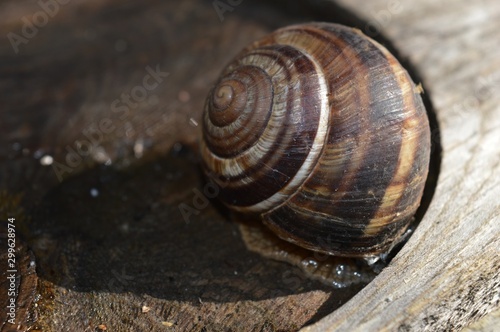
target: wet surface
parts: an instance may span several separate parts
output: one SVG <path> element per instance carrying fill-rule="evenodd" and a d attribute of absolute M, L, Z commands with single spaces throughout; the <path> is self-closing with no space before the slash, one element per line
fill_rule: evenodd
<path fill-rule="evenodd" d="M 161 330 L 170 323 L 180 330 L 215 330 L 246 327 L 250 330 L 293 330 L 319 319 L 344 303 L 363 286 L 359 284 L 351 289 L 336 290 L 310 279 L 299 268 L 263 257 L 248 250 L 241 238 L 238 227 L 218 204 L 206 198 L 196 152 L 199 119 L 206 94 L 226 62 L 245 45 L 277 27 L 314 18 L 324 20 L 326 16 L 316 4 L 311 7 L 278 1 L 273 6 L 263 2 L 243 4 L 220 20 L 211 1 L 186 1 L 181 4 L 150 0 L 142 3 L 112 1 L 76 3 L 65 7 L 16 54 L 9 44 L 1 44 L 0 86 L 3 100 L 0 127 L 0 188 L 10 200 L 17 196 L 15 205 L 0 202 L 2 218 L 14 214 L 18 215 L 19 261 L 36 262 L 20 272 L 29 287 L 20 286 L 19 300 L 25 304 L 18 314 L 24 325 L 45 331 L 60 330 L 94 330 L 102 323 L 110 329 Z M 28 1 L 4 3 L 9 19 L 0 29 L 3 34 L 21 31 L 21 17 L 37 11 Z M 126 106 L 121 94 L 129 94 L 157 69 L 165 73 L 161 84 L 131 106 L 118 110 L 111 105 Z M 340 23 L 357 23 L 356 19 L 335 7 Z M 438 172 L 433 170 L 425 201 L 429 203 Z M 440 154 L 439 143 L 434 151 L 436 161 Z"/>

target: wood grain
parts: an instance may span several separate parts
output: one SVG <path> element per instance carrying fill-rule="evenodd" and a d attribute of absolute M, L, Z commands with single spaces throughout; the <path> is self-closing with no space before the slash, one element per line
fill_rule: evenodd
<path fill-rule="evenodd" d="M 30 217 L 19 223 L 18 239 L 24 238 L 35 256 L 36 274 L 30 274 L 36 289 L 21 287 L 17 298 L 18 312 L 16 323 L 23 323 L 21 330 L 62 331 L 93 331 L 105 329 L 119 331 L 163 331 L 167 328 L 180 331 L 261 330 L 295 330 L 337 308 L 352 296 L 353 290 L 339 290 L 333 298 L 329 287 L 306 278 L 299 269 L 261 257 L 246 249 L 234 224 L 206 200 L 201 201 L 193 215 L 184 218 L 179 208 L 180 204 L 192 205 L 203 186 L 197 158 L 187 147 L 195 144 L 198 133 L 196 126 L 207 92 L 225 63 L 243 46 L 279 26 L 291 23 L 289 18 L 275 9 L 263 16 L 257 5 L 238 8 L 239 13 L 229 13 L 222 23 L 210 2 L 195 0 L 179 3 L 150 0 L 138 3 L 111 0 L 68 3 L 16 52 L 6 38 L 0 45 L 0 83 L 4 105 L 0 127 L 5 134 L 0 137 L 0 188 L 11 196 L 22 197 L 19 203 Z M 33 1 L 2 2 L 0 11 L 5 23 L 0 24 L 0 34 L 22 33 L 24 18 L 31 20 L 42 9 Z M 133 101 L 126 111 L 114 112 L 113 103 L 123 97 L 144 86 L 144 78 L 157 68 L 169 74 L 156 89 L 149 90 L 146 98 Z M 90 137 L 97 142 L 91 153 L 81 150 Z M 107 118 L 115 129 L 94 131 Z M 2 218 L 15 212 L 2 198 L 0 205 L 5 211 Z M 2 331 L 17 327 L 2 321 Z M 8 300 L 2 290 L 1 303 Z"/>
<path fill-rule="evenodd" d="M 26 269 L 27 286 L 22 293 L 24 329 L 96 331 L 106 325 L 108 330 L 193 331 L 247 330 L 252 331 L 293 331 L 327 316 L 303 331 L 387 331 L 458 330 L 498 307 L 500 295 L 500 99 L 500 49 L 497 36 L 500 5 L 493 0 L 475 2 L 457 1 L 292 1 L 246 2 L 219 17 L 211 1 L 192 0 L 175 3 L 156 0 L 139 1 L 75 1 L 61 6 L 57 14 L 16 52 L 6 37 L 0 44 L 0 88 L 3 106 L 0 112 L 0 188 L 13 197 L 22 192 L 22 206 L 28 218 L 20 225 L 19 235 L 34 254 L 37 270 Z M 194 189 L 203 190 L 196 158 L 185 146 L 195 147 L 199 120 L 206 93 L 226 62 L 243 46 L 279 26 L 316 19 L 354 25 L 393 49 L 422 83 L 440 126 L 431 133 L 442 155 L 436 191 L 419 227 L 398 255 L 377 278 L 345 304 L 352 294 L 341 294 L 304 277 L 299 270 L 249 253 L 243 246 L 235 227 L 215 204 L 208 205 L 187 224 L 178 209 L 180 203 L 192 204 Z M 77 150 L 86 130 L 108 117 L 116 128 L 100 137 L 99 147 L 59 177 L 53 168 L 54 163 L 67 164 L 68 147 Z M 123 117 L 112 110 L 112 102 L 142 83 L 149 66 L 154 69 L 158 65 L 170 76 Z M 12 0 L 0 3 L 0 35 L 22 31 L 22 16 L 30 17 L 41 9 L 37 2 Z M 40 159 L 49 154 L 55 162 L 47 167 Z"/>
<path fill-rule="evenodd" d="M 404 57 L 408 58 L 418 71 L 425 90 L 432 102 L 439 122 L 442 145 L 442 163 L 437 187 L 432 202 L 416 232 L 389 266 L 371 283 L 346 304 L 320 322 L 303 330 L 308 332 L 317 331 L 415 331 L 458 330 L 499 306 L 500 287 L 500 97 L 497 93 L 500 83 L 500 50 L 495 26 L 500 19 L 500 5 L 492 0 L 479 3 L 456 1 L 401 2 L 398 11 L 391 14 L 387 2 L 340 1 L 368 23 L 381 17 L 386 19 L 382 30 Z"/>

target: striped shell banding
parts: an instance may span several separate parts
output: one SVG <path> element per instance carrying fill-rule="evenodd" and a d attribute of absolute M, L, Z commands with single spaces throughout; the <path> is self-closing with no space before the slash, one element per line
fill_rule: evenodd
<path fill-rule="evenodd" d="M 430 150 L 430 130 L 425 110 L 419 92 L 406 71 L 384 47 L 354 29 L 330 23 L 314 23 L 287 27 L 276 31 L 246 48 L 225 68 L 207 100 L 204 112 L 201 151 L 205 172 L 220 188 L 219 199 L 232 210 L 259 215 L 267 226 L 280 237 L 305 248 L 335 255 L 359 257 L 376 255 L 387 251 L 403 236 L 420 202 L 428 170 Z"/>

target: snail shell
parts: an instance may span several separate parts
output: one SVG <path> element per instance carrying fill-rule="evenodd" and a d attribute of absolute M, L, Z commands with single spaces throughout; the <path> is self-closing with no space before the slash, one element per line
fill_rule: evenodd
<path fill-rule="evenodd" d="M 255 214 L 279 237 L 307 249 L 339 256 L 366 257 L 386 252 L 401 239 L 419 206 L 428 170 L 430 150 L 430 131 L 428 121 L 419 91 L 404 68 L 385 48 L 355 29 L 328 23 L 313 23 L 282 28 L 247 47 L 226 67 L 208 96 L 203 115 L 201 150 L 205 174 L 220 187 L 219 199 L 231 209 L 240 213 Z"/>

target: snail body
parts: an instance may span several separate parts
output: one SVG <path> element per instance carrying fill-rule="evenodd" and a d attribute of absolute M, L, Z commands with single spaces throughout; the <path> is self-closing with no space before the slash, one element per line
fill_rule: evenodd
<path fill-rule="evenodd" d="M 204 171 L 220 188 L 218 197 L 230 210 L 260 218 L 269 229 L 281 238 L 304 248 L 337 256 L 368 257 L 387 252 L 402 239 L 420 203 L 428 170 L 430 150 L 430 133 L 429 124 L 419 91 L 404 68 L 385 48 L 355 29 L 328 23 L 310 23 L 282 28 L 247 47 L 225 68 L 207 99 L 202 121 L 201 155 Z"/>

